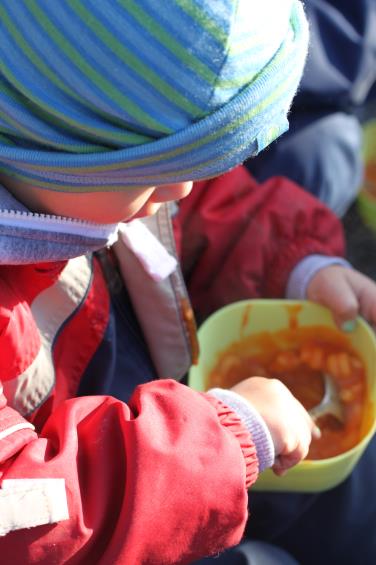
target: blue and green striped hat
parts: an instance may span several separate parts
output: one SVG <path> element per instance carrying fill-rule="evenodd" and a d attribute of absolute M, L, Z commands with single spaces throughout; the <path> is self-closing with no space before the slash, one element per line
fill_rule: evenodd
<path fill-rule="evenodd" d="M 59 191 L 82 192 L 120 190 L 130 187 L 151 186 L 212 177 L 221 174 L 259 151 L 287 129 L 287 113 L 302 73 L 307 49 L 307 26 L 301 3 L 296 0 L 1 0 L 0 5 L 0 170 L 42 188 Z"/>

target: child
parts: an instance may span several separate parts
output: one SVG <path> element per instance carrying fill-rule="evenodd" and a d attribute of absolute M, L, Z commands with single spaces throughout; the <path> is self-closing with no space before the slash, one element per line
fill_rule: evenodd
<path fill-rule="evenodd" d="M 177 564 L 219 552 L 241 540 L 247 516 L 247 488 L 256 480 L 259 469 L 272 465 L 280 473 L 306 455 L 315 426 L 304 409 L 280 383 L 258 378 L 245 380 L 242 394 L 233 393 L 234 409 L 213 394 L 199 394 L 172 380 L 154 380 L 169 377 L 180 379 L 189 367 L 194 340 L 191 312 L 172 252 L 166 201 L 179 199 L 190 192 L 192 179 L 217 175 L 236 165 L 286 129 L 286 114 L 302 70 L 307 42 L 306 24 L 300 3 L 295 0 L 262 1 L 247 25 L 248 2 L 171 1 L 81 2 L 6 1 L 0 5 L 0 116 L 1 232 L 0 439 L 0 549 L 14 563 Z M 145 224 L 138 222 L 119 228 L 118 222 L 154 213 L 160 207 L 160 211 Z M 167 251 L 152 233 L 153 229 L 165 243 Z M 268 21 L 271 8 L 276 19 Z"/>
<path fill-rule="evenodd" d="M 243 0 L 237 3 L 200 1 L 79 2 L 5 1 L 0 6 L 0 53 L 1 315 L 0 506 L 0 549 L 15 563 L 181 564 L 222 550 L 240 541 L 247 516 L 246 488 L 255 482 L 259 470 L 270 465 L 280 474 L 306 455 L 315 426 L 304 409 L 280 383 L 255 377 L 242 382 L 240 391 L 199 394 L 171 380 L 153 380 L 159 377 L 181 378 L 187 370 L 194 341 L 191 314 L 172 251 L 167 208 L 160 204 L 186 196 L 193 180 L 215 176 L 231 168 L 268 143 L 286 128 L 286 113 L 302 69 L 306 45 L 306 25 L 299 1 L 263 0 L 249 19 L 249 3 Z M 118 226 L 118 222 L 156 213 L 145 221 Z"/>

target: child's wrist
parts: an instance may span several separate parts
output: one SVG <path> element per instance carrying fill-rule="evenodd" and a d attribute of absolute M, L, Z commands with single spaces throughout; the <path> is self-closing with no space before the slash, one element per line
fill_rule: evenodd
<path fill-rule="evenodd" d="M 334 265 L 338 265 L 347 268 L 352 268 L 351 263 L 340 257 L 328 256 L 317 254 L 312 254 L 302 259 L 294 268 L 290 274 L 286 288 L 286 298 L 291 299 L 306 299 L 306 294 L 309 283 L 315 274 L 322 269 Z"/>
<path fill-rule="evenodd" d="M 249 402 L 236 392 L 219 388 L 209 389 L 208 393 L 221 401 L 234 411 L 244 424 L 251 435 L 256 449 L 260 472 L 274 464 L 275 456 L 275 452 L 273 440 L 268 428 L 264 420 L 258 412 Z"/>

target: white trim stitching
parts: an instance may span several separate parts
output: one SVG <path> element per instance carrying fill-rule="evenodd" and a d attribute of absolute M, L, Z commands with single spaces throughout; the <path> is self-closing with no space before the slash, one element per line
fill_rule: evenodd
<path fill-rule="evenodd" d="M 7 428 L 1 431 L 0 432 L 0 440 L 2 440 L 6 437 L 20 430 L 25 429 L 30 429 L 35 430 L 35 427 L 30 423 L 25 421 L 14 425 Z"/>

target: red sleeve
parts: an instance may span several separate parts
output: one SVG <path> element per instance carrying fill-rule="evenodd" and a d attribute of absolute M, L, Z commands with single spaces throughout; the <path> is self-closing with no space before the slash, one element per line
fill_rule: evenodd
<path fill-rule="evenodd" d="M 212 180 L 196 183 L 190 196 L 180 202 L 180 210 L 173 222 L 189 293 L 196 311 L 201 318 L 228 303 L 247 298 L 270 297 L 283 297 L 290 272 L 300 260 L 309 254 L 340 255 L 344 254 L 344 238 L 340 222 L 328 208 L 288 179 L 281 177 L 275 177 L 262 184 L 258 184 L 244 167 L 239 167 L 224 175 Z"/>
<path fill-rule="evenodd" d="M 48 420 L 39 437 L 13 409 L 6 407 L 3 396 L 0 405 L 0 469 L 3 483 L 0 489 L 0 503 L 4 504 L 4 484 L 11 479 L 59 478 L 65 481 L 69 518 L 55 523 L 14 530 L 0 538 L 2 551 L 14 563 L 63 564 L 90 563 L 135 565 L 162 563 L 166 565 L 187 564 L 201 556 L 215 553 L 240 541 L 247 517 L 247 498 L 246 483 L 251 484 L 257 477 L 257 458 L 250 436 L 235 415 L 219 402 L 173 381 L 166 380 L 148 383 L 137 388 L 128 406 L 112 397 L 86 397 L 69 400 L 62 404 Z M 0 529 L 4 519 L 0 515 Z"/>

